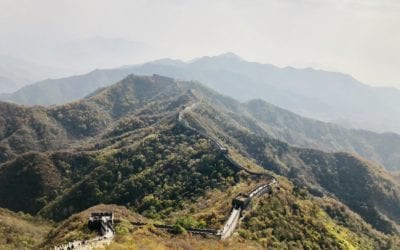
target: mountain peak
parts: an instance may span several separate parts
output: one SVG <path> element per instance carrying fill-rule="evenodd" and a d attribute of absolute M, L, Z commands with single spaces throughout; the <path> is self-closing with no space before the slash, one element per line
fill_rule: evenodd
<path fill-rule="evenodd" d="M 242 59 L 239 55 L 232 53 L 234 52 L 228 52 L 221 54 L 213 57 L 217 58 L 232 59 L 239 60 L 243 60 L 243 57 Z"/>
<path fill-rule="evenodd" d="M 235 61 L 244 61 L 241 57 L 231 52 L 227 52 L 219 55 L 213 56 L 207 56 L 201 57 L 197 59 L 192 60 L 191 63 L 195 63 L 214 62 L 218 62 Z"/>

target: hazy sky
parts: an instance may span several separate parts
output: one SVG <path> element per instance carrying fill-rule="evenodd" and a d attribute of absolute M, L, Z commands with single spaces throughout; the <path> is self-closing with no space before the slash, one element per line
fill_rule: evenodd
<path fill-rule="evenodd" d="M 205 55 L 214 55 L 231 51 L 249 60 L 274 64 L 281 66 L 313 67 L 350 73 L 358 79 L 368 84 L 400 86 L 400 0 L 210 0 L 193 1 L 189 0 L 116 0 L 110 1 L 94 0 L 0 0 L 0 53 L 12 53 L 19 48 L 27 50 L 36 50 L 40 53 L 53 43 L 90 38 L 96 36 L 108 38 L 120 38 L 143 43 L 157 51 L 146 58 L 165 57 L 188 59 Z M 132 63 L 136 63 L 144 58 L 132 58 Z"/>

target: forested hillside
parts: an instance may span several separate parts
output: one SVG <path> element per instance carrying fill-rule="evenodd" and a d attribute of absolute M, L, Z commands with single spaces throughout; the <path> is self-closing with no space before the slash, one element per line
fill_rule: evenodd
<path fill-rule="evenodd" d="M 130 76 L 110 87 L 99 90 L 84 99 L 61 106 L 29 108 L 5 103 L 1 103 L 1 146 L 5 149 L 0 167 L 0 206 L 15 211 L 21 211 L 63 223 L 69 216 L 101 203 L 121 205 L 153 221 L 163 221 L 171 224 L 186 221 L 179 218 L 190 216 L 196 226 L 220 227 L 229 212 L 230 201 L 238 192 L 245 192 L 259 183 L 247 173 L 237 168 L 213 146 L 208 136 L 215 138 L 228 148 L 229 155 L 247 168 L 272 173 L 279 177 L 280 189 L 274 190 L 275 195 L 259 198 L 246 213 L 235 240 L 248 242 L 256 247 L 293 247 L 301 244 L 316 248 L 347 248 L 365 246 L 369 249 L 380 248 L 389 250 L 392 244 L 396 244 L 397 230 L 400 220 L 400 189 L 398 183 L 381 167 L 347 153 L 329 153 L 312 149 L 295 147 L 277 139 L 249 112 L 248 107 L 208 89 L 198 83 L 179 81 L 156 75 L 151 77 Z M 128 244 L 130 238 L 136 238 L 144 232 L 126 225 L 115 244 Z M 196 130 L 187 129 L 178 119 L 178 113 L 184 109 L 188 111 L 183 118 Z M 56 231 L 47 240 L 48 244 L 60 243 Z M 193 244 L 207 244 L 213 242 L 200 240 Z M 150 230 L 150 237 L 154 237 L 154 231 Z"/>
<path fill-rule="evenodd" d="M 298 80 L 300 86 L 306 85 L 305 89 L 319 95 L 314 89 L 319 89 L 323 86 L 332 88 L 335 93 L 347 88 L 358 89 L 360 93 L 370 96 L 370 92 L 375 90 L 360 83 L 348 76 L 340 74 L 313 70 L 280 69 L 273 66 L 247 62 L 234 55 L 227 54 L 215 57 L 205 57 L 190 63 L 171 60 L 161 60 L 141 65 L 105 70 L 96 70 L 87 74 L 57 79 L 51 79 L 28 86 L 8 96 L 4 96 L 0 99 L 23 104 L 38 104 L 42 105 L 61 104 L 82 98 L 99 88 L 111 85 L 131 73 L 152 75 L 156 73 L 187 80 L 199 80 L 208 86 L 227 95 L 246 101 L 244 109 L 260 122 L 260 126 L 270 135 L 289 144 L 328 151 L 346 151 L 356 153 L 363 157 L 381 164 L 391 171 L 400 170 L 400 135 L 393 133 L 385 133 L 381 134 L 358 129 L 348 129 L 332 123 L 321 122 L 300 116 L 279 107 L 283 107 L 301 114 L 327 121 L 337 122 L 334 117 L 339 116 L 340 120 L 356 120 L 358 124 L 353 127 L 370 129 L 391 124 L 396 114 L 386 116 L 384 111 L 376 111 L 379 107 L 367 108 L 372 99 L 368 99 L 368 104 L 351 113 L 358 114 L 364 110 L 369 110 L 369 116 L 377 113 L 377 117 L 373 118 L 368 116 L 343 118 L 345 113 L 342 106 L 340 112 L 326 103 L 321 102 L 321 98 L 300 96 L 290 88 Z M 373 96 L 378 99 L 376 103 L 381 104 L 381 100 L 388 99 L 384 96 L 391 90 L 379 89 Z M 344 98 L 350 108 L 366 101 L 362 98 L 355 104 L 347 92 Z M 398 106 L 392 96 L 400 95 L 394 89 L 388 98 L 392 106 L 385 111 Z M 398 131 L 391 125 L 390 129 L 377 129 L 381 131 Z M 31 131 L 22 131 L 30 137 L 35 136 Z M 340 101 L 331 101 L 330 97 L 325 99 L 335 103 Z M 342 92 L 336 96 L 344 96 Z M 255 100 L 252 98 L 264 98 Z M 277 82 L 281 85 L 276 86 Z"/>
<path fill-rule="evenodd" d="M 359 214 L 366 220 L 377 228 L 386 232 L 392 232 L 396 229 L 386 220 L 386 216 L 392 219 L 395 223 L 399 224 L 399 185 L 382 167 L 366 161 L 347 153 L 328 153 L 312 149 L 297 148 L 270 137 L 251 120 L 247 120 L 242 116 L 231 116 L 226 112 L 218 113 L 206 104 L 197 106 L 198 111 L 193 113 L 193 123 L 206 128 L 227 144 L 233 145 L 246 155 L 254 159 L 265 168 L 290 178 L 297 183 L 308 188 L 310 192 L 318 196 L 327 191 L 333 194 Z M 386 208 L 380 207 L 384 204 L 388 205 Z M 381 216 L 383 212 L 385 216 Z"/>
<path fill-rule="evenodd" d="M 400 135 L 393 133 L 384 133 L 380 134 L 365 130 L 347 129 L 332 123 L 326 123 L 302 117 L 290 112 L 267 103 L 261 100 L 253 100 L 246 103 L 246 110 L 252 115 L 269 134 L 292 145 L 315 148 L 326 151 L 345 151 L 355 153 L 369 160 L 380 163 L 388 169 L 394 171 L 400 169 Z"/>

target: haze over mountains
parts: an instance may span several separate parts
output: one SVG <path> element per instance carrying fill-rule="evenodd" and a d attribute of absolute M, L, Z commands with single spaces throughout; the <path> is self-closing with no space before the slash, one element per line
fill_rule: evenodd
<path fill-rule="evenodd" d="M 40 65 L 30 62 L 8 56 L 0 55 L 0 93 L 10 93 L 15 91 L 26 85 L 31 84 L 37 81 L 52 77 L 60 77 L 58 70 L 54 68 Z"/>
<path fill-rule="evenodd" d="M 383 132 L 400 132 L 400 90 L 392 88 L 380 88 L 368 86 L 345 74 L 311 69 L 279 68 L 269 64 L 263 64 L 248 62 L 233 54 L 229 53 L 213 57 L 205 57 L 188 62 L 167 59 L 151 62 L 146 64 L 115 69 L 97 70 L 84 75 L 67 78 L 44 81 L 22 89 L 10 95 L 2 95 L 1 99 L 23 104 L 38 104 L 43 105 L 60 104 L 81 98 L 98 88 L 109 85 L 131 73 L 140 74 L 159 74 L 185 80 L 197 80 L 218 91 L 242 101 L 258 98 L 307 117 L 341 124 L 345 126 Z M 77 91 L 78 86 L 83 89 Z"/>
<path fill-rule="evenodd" d="M 136 63 L 140 63 L 157 58 L 156 54 L 159 54 L 158 49 L 142 42 L 115 37 L 90 36 L 86 38 L 56 41 L 48 41 L 41 39 L 30 39 L 28 43 L 25 39 L 13 41 L 0 41 L 0 55 L 3 54 L 13 58 L 22 58 L 27 61 L 42 65 L 50 65 L 52 69 L 52 75 L 29 82 L 31 84 L 37 81 L 49 78 L 61 77 L 82 74 L 97 68 L 102 68 L 117 67 L 128 64 Z M 0 58 L 0 64 L 8 62 Z M 31 72 L 36 69 L 32 67 Z M 57 72 L 62 74 L 57 76 Z"/>
<path fill-rule="evenodd" d="M 249 185 L 257 185 L 257 181 L 232 166 L 202 133 L 197 133 L 182 126 L 177 114 L 186 107 L 192 107 L 184 118 L 196 129 L 216 138 L 229 149 L 229 154 L 250 169 L 267 170 L 278 176 L 281 188 L 275 195 L 260 198 L 258 204 L 247 213 L 237 237 L 250 243 L 254 242 L 263 246 L 280 247 L 310 245 L 331 248 L 343 248 L 347 246 L 389 249 L 395 242 L 390 237 L 395 237 L 400 220 L 400 186 L 390 174 L 379 166 L 347 153 L 328 153 L 318 150 L 295 147 L 274 138 L 271 132 L 279 132 L 275 129 L 268 129 L 262 115 L 257 118 L 267 105 L 263 103 L 252 103 L 242 104 L 235 100 L 221 95 L 196 82 L 178 81 L 160 76 L 135 76 L 131 75 L 114 85 L 98 90 L 81 100 L 63 105 L 50 107 L 27 107 L 0 102 L 0 144 L 2 151 L 0 169 L 0 206 L 15 211 L 20 211 L 61 221 L 92 206 L 102 203 L 110 203 L 124 206 L 151 219 L 168 221 L 188 213 L 209 226 L 218 227 L 225 218 L 224 211 L 228 211 L 230 197 L 238 191 L 244 192 Z M 67 239 L 78 233 L 77 225 L 72 224 L 75 216 L 63 223 L 71 223 L 52 232 L 48 244 L 55 243 L 51 239 Z M 74 231 L 61 235 L 64 227 Z M 312 235 L 320 240 L 312 240 Z M 333 232 L 346 232 L 341 235 Z"/>
<path fill-rule="evenodd" d="M 50 43 L 42 40 L 37 41 L 33 40 L 28 43 L 25 40 L 13 43 L 2 41 L 0 43 L 0 94 L 13 92 L 26 85 L 52 78 L 57 78 L 85 73 L 96 68 L 103 68 L 119 66 L 134 62 L 143 62 L 155 57 L 157 50 L 146 44 L 119 38 L 106 38 L 97 36 L 84 39 Z"/>
<path fill-rule="evenodd" d="M 158 73 L 183 79 L 195 79 L 220 92 L 237 98 L 243 101 L 253 98 L 262 98 L 267 101 L 255 100 L 246 103 L 246 109 L 258 122 L 260 127 L 276 138 L 297 146 L 310 147 L 330 151 L 344 151 L 353 152 L 372 161 L 380 163 L 390 170 L 396 171 L 400 169 L 400 136 L 392 133 L 380 134 L 363 130 L 347 129 L 333 124 L 320 122 L 300 116 L 270 104 L 268 102 L 276 103 L 295 111 L 324 120 L 334 120 L 337 113 L 346 123 L 357 122 L 359 128 L 366 128 L 359 121 L 363 119 L 375 124 L 383 122 L 386 128 L 397 126 L 396 122 L 399 116 L 394 115 L 400 110 L 400 105 L 395 105 L 400 99 L 399 91 L 395 89 L 383 89 L 366 86 L 346 75 L 309 69 L 279 68 L 273 66 L 247 62 L 233 54 L 225 54 L 217 57 L 204 57 L 187 63 L 177 60 L 164 59 L 142 65 L 104 70 L 96 70 L 87 74 L 59 79 L 43 81 L 26 87 L 8 96 L 3 95 L 3 99 L 25 104 L 36 104 L 47 105 L 64 103 L 81 98 L 100 87 L 107 86 L 123 78 L 130 73 L 141 74 L 149 74 Z"/>

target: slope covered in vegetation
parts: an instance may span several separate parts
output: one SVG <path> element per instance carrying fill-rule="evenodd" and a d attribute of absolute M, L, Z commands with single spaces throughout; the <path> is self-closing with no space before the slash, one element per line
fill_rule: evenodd
<path fill-rule="evenodd" d="M 231 198 L 255 184 L 251 177 L 233 166 L 213 145 L 205 134 L 217 139 L 229 149 L 229 154 L 246 167 L 258 171 L 264 169 L 289 178 L 280 195 L 260 200 L 243 223 L 238 240 L 250 240 L 257 247 L 272 246 L 276 247 L 303 244 L 316 244 L 322 248 L 366 245 L 388 247 L 384 244 L 389 238 L 368 227 L 365 222 L 385 233 L 395 235 L 400 218 L 399 185 L 383 168 L 346 153 L 328 153 L 311 149 L 294 147 L 273 137 L 244 107 L 234 100 L 222 96 L 196 83 L 176 81 L 161 76 L 145 77 L 131 76 L 108 88 L 101 89 L 81 101 L 49 108 L 29 108 L 8 104 L 4 110 L 19 109 L 22 113 L 5 112 L 3 120 L 15 121 L 10 128 L 3 126 L 1 144 L 11 152 L 0 166 L 0 206 L 39 215 L 59 221 L 100 203 L 121 205 L 152 220 L 172 223 L 182 217 L 191 216 L 201 224 L 216 228 L 220 227 L 229 212 Z M 22 128 L 36 132 L 31 143 L 41 143 L 42 147 L 19 150 L 8 141 Z M 59 135 L 63 143 L 61 147 L 52 146 L 52 140 L 47 140 L 34 130 L 36 123 L 44 123 L 44 135 L 51 134 L 54 141 Z M 201 133 L 185 128 L 178 119 L 178 112 L 186 108 L 190 109 L 183 118 Z M 341 212 L 326 208 L 329 195 L 336 199 Z M 284 222 L 272 232 L 265 223 L 280 220 Z M 59 235 L 60 227 L 48 241 L 60 242 L 67 239 Z M 295 220 L 293 235 L 285 227 Z M 306 221 L 301 219 L 301 212 L 312 219 Z M 124 236 L 117 243 L 125 244 L 128 236 Z M 135 237 L 135 230 L 129 227 L 127 231 Z M 362 219 L 350 213 L 348 208 L 359 214 Z M 299 195 L 296 190 L 304 190 L 307 195 Z M 265 215 L 265 211 L 271 208 L 273 215 Z M 315 236 L 310 242 L 302 240 L 310 236 Z M 20 141 L 20 148 L 30 142 Z M 250 217 L 259 220 L 252 223 Z M 317 243 L 318 239 L 326 240 Z"/>
<path fill-rule="evenodd" d="M 21 213 L 15 213 L 5 209 L 0 208 L 0 248 L 3 250 L 28 249 L 33 249 L 37 248 L 40 243 L 44 240 L 48 232 L 53 228 L 53 224 L 41 219 L 35 218 L 29 215 Z"/>
<path fill-rule="evenodd" d="M 178 127 L 172 127 L 165 130 L 160 130 L 149 133 L 144 137 L 129 137 L 124 140 L 137 142 L 116 150 L 109 148 L 100 151 L 96 158 L 98 166 L 64 192 L 64 194 L 46 206 L 41 213 L 55 219 L 62 219 L 69 215 L 99 203 L 113 203 L 122 204 L 151 218 L 164 218 L 172 211 L 179 209 L 185 204 L 200 196 L 209 188 L 221 188 L 234 183 L 235 173 L 224 159 L 215 152 L 207 141 L 193 134 L 178 133 Z"/>
<path fill-rule="evenodd" d="M 245 107 L 252 117 L 257 120 L 262 128 L 266 130 L 269 134 L 292 145 L 303 147 L 313 148 L 331 152 L 340 151 L 352 152 L 372 161 L 382 164 L 386 168 L 393 171 L 399 169 L 400 153 L 400 135 L 393 133 L 384 133 L 380 134 L 364 130 L 346 129 L 335 124 L 322 122 L 302 117 L 283 109 L 277 107 L 260 100 L 254 100 L 246 103 Z"/>
<path fill-rule="evenodd" d="M 304 117 L 311 117 L 324 121 L 340 123 L 350 127 L 367 129 L 380 132 L 399 131 L 398 108 L 399 91 L 394 89 L 374 88 L 361 84 L 350 76 L 337 73 L 320 71 L 309 69 L 277 68 L 273 66 L 248 62 L 235 55 L 228 54 L 212 57 L 204 57 L 189 63 L 167 59 L 136 66 L 94 71 L 84 75 L 49 80 L 28 86 L 8 96 L 0 99 L 13 101 L 22 104 L 62 104 L 82 98 L 99 88 L 109 86 L 132 73 L 141 75 L 160 74 L 180 79 L 197 80 L 218 91 L 243 101 L 248 101 L 247 105 L 248 110 L 253 116 L 264 124 L 263 128 L 271 134 L 286 142 L 300 146 L 332 151 L 352 151 L 367 159 L 381 163 L 389 170 L 399 170 L 400 162 L 399 150 L 400 146 L 400 136 L 393 133 L 385 133 L 381 134 L 362 130 L 349 129 L 329 123 L 316 121 Z M 255 98 L 261 98 L 265 101 L 260 100 L 250 101 Z M 286 110 L 292 111 L 305 116 L 300 116 Z M 281 109 L 273 105 L 285 108 Z"/>
<path fill-rule="evenodd" d="M 96 206 L 68 218 L 49 234 L 42 246 L 52 246 L 75 239 L 86 239 L 96 236 L 86 229 L 86 221 L 90 211 L 114 211 L 117 220 L 115 241 L 106 249 L 128 249 L 132 248 L 161 249 L 255 249 L 288 249 L 292 248 L 309 249 L 396 249 L 400 247 L 399 238 L 385 235 L 373 229 L 357 215 L 349 210 L 346 206 L 331 198 L 316 198 L 309 194 L 306 190 L 297 188 L 291 182 L 284 178 L 279 178 L 280 187 L 273 189 L 272 195 L 264 195 L 253 202 L 249 208 L 244 211 L 243 219 L 237 232 L 227 241 L 219 241 L 217 237 L 192 236 L 183 232 L 172 234 L 157 228 L 152 225 L 161 221 L 157 219 L 145 218 L 122 207 L 111 205 L 104 205 Z M 193 227 L 197 225 L 215 228 L 219 228 L 226 217 L 230 207 L 229 200 L 239 191 L 244 191 L 256 183 L 249 180 L 228 188 L 223 192 L 216 190 L 210 190 L 203 196 L 181 210 L 173 213 L 161 223 L 172 225 L 178 223 L 179 225 Z M 134 226 L 130 222 L 145 222 L 149 225 L 142 227 Z"/>
<path fill-rule="evenodd" d="M 245 155 L 254 159 L 262 166 L 267 169 L 288 177 L 301 186 L 307 187 L 315 195 L 320 196 L 329 193 L 335 196 L 350 207 L 376 228 L 387 233 L 396 232 L 395 225 L 399 223 L 400 199 L 400 188 L 398 183 L 381 167 L 346 153 L 328 153 L 312 149 L 296 148 L 271 137 L 252 119 L 243 115 L 239 116 L 235 110 L 228 107 L 232 105 L 230 99 L 218 107 L 226 112 L 220 112 L 207 104 L 198 105 L 192 113 L 192 123 L 211 131 L 223 141 L 229 145 L 233 145 Z"/>
<path fill-rule="evenodd" d="M 357 215 L 353 213 L 344 205 L 331 198 L 314 198 L 305 190 L 294 187 L 292 183 L 280 179 L 281 188 L 279 192 L 268 198 L 262 197 L 246 214 L 239 230 L 239 235 L 246 239 L 252 239 L 262 244 L 267 248 L 282 249 L 289 248 L 312 249 L 392 249 L 400 246 L 397 238 L 387 236 L 373 229 L 368 225 Z"/>

